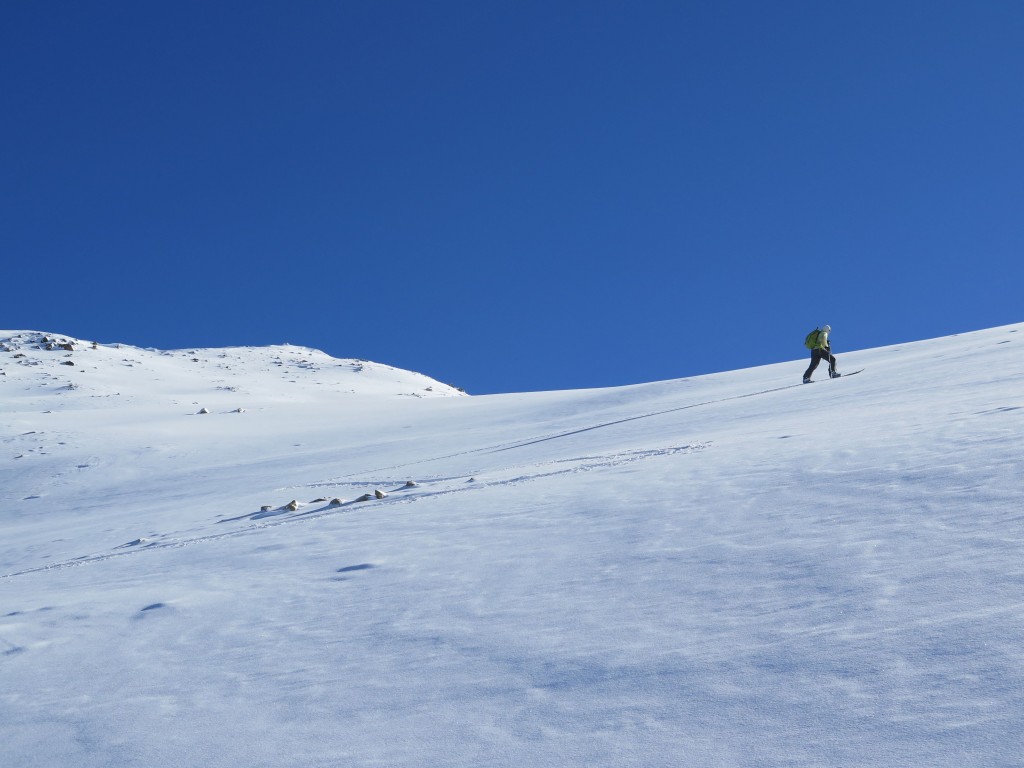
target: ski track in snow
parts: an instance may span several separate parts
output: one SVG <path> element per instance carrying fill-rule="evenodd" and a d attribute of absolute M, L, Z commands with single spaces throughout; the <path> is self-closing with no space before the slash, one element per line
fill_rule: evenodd
<path fill-rule="evenodd" d="M 119 545 L 113 549 L 136 547 L 127 551 L 88 555 L 0 575 L 2 579 L 60 568 L 75 567 L 160 548 L 175 548 L 249 534 L 288 523 L 314 520 L 348 511 L 353 505 L 403 502 L 407 503 L 427 498 L 481 490 L 488 487 L 519 484 L 533 480 L 579 472 L 586 472 L 655 457 L 702 450 L 709 446 L 711 442 L 660 449 L 640 450 L 611 456 L 558 459 L 537 464 L 514 466 L 506 470 L 490 470 L 487 474 L 494 475 L 509 470 L 563 463 L 576 463 L 574 467 L 553 472 L 525 474 L 507 479 L 477 482 L 473 474 L 434 478 L 425 482 L 466 481 L 466 486 L 404 495 L 400 498 L 391 498 L 390 494 L 407 490 L 401 486 L 389 491 L 389 498 L 363 502 L 347 501 L 340 505 L 322 507 L 301 512 L 288 513 L 281 508 L 239 515 L 217 521 L 223 523 L 248 520 L 257 524 L 248 528 L 223 533 L 189 537 L 166 542 L 150 541 L 143 547 L 133 542 Z M 703 407 L 775 393 L 804 386 L 797 383 L 664 409 L 527 439 L 496 444 L 430 458 L 341 475 L 326 481 L 278 488 L 279 492 L 344 486 L 373 488 L 385 485 L 397 485 L 405 482 L 394 478 L 353 481 L 349 479 L 477 454 L 495 454 L 557 440 L 619 425 Z M 161 534 L 160 539 L 176 534 Z"/>
<path fill-rule="evenodd" d="M 711 443 L 697 443 L 658 449 L 645 449 L 603 456 L 593 456 L 559 459 L 525 465 L 514 465 L 502 470 L 488 470 L 488 475 L 514 474 L 506 479 L 478 480 L 469 475 L 429 479 L 415 488 L 404 488 L 404 482 L 392 479 L 364 481 L 347 485 L 368 487 L 397 486 L 388 490 L 386 498 L 363 501 L 350 500 L 338 505 L 329 504 L 309 510 L 293 512 L 282 507 L 218 520 L 216 525 L 247 520 L 256 523 L 245 528 L 219 533 L 162 541 L 177 534 L 158 534 L 116 546 L 112 552 L 87 555 L 0 575 L 1 580 L 28 574 L 103 562 L 108 560 L 165 548 L 178 548 L 252 534 L 278 526 L 321 519 L 325 517 L 351 512 L 353 507 L 372 507 L 376 510 L 385 505 L 407 504 L 435 497 L 482 491 L 488 488 L 515 485 L 558 476 L 611 468 L 635 462 L 705 450 Z M 340 483 L 324 482 L 284 488 L 279 490 L 313 489 L 327 487 L 337 487 Z M 524 472 L 528 469 L 567 464 L 573 466 L 552 471 Z M 433 489 L 429 485 L 462 480 L 462 486 Z M 400 496 L 393 495 L 407 491 Z"/>
<path fill-rule="evenodd" d="M 609 427 L 697 408 L 729 402 L 787 390 L 804 386 L 801 383 L 765 389 L 724 398 L 714 399 L 646 413 L 566 431 L 548 434 L 523 440 L 511 441 L 433 457 L 344 474 L 322 484 L 326 486 L 355 477 L 360 477 L 377 473 L 407 468 L 444 460 L 477 454 L 490 454 L 503 452 L 569 437 Z M 295 486 L 278 489 L 287 490 Z"/>
<path fill-rule="evenodd" d="M 788 390 L 803 384 L 793 384 L 655 411 L 580 428 L 509 443 L 502 443 L 370 470 L 350 473 L 323 482 L 283 487 L 277 491 L 336 487 L 342 485 L 357 487 L 376 487 L 404 482 L 393 478 L 344 482 L 350 478 L 411 467 L 468 455 L 499 453 L 577 435 L 596 430 L 696 408 Z M 262 529 L 300 520 L 311 520 L 346 511 L 354 504 L 382 504 L 388 499 L 371 502 L 348 501 L 340 505 L 287 514 L 278 509 L 244 514 L 217 522 L 224 523 L 246 519 L 254 521 L 280 517 L 272 522 L 259 524 L 251 528 L 226 533 L 192 537 L 165 543 L 151 542 L 142 547 L 127 552 L 89 555 L 1 575 L 2 579 L 59 568 L 73 567 L 163 547 L 180 547 L 252 533 Z M 538 479 L 577 472 L 587 472 L 654 457 L 703 450 L 711 443 L 700 443 L 691 445 L 636 451 L 611 456 L 558 459 L 522 467 L 575 462 L 575 467 L 552 472 L 527 474 L 500 481 L 476 482 L 466 487 L 423 492 L 392 500 L 407 502 L 503 485 L 513 485 Z M 428 482 L 467 479 L 471 474 L 448 478 L 434 478 Z M 395 493 L 405 489 L 400 487 L 388 492 Z M 130 544 L 119 545 L 116 549 L 134 545 Z M 492 469 L 488 474 L 499 474 Z"/>

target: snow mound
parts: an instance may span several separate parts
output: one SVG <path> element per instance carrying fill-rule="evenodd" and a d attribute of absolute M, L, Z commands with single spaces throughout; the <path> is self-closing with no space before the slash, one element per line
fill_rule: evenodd
<path fill-rule="evenodd" d="M 199 404 L 212 412 L 227 408 L 239 413 L 283 401 L 305 401 L 349 395 L 394 396 L 425 398 L 464 396 L 461 391 L 423 375 L 364 360 L 334 358 L 318 350 L 290 345 L 174 350 L 145 349 L 123 344 L 101 344 L 56 334 L 31 331 L 0 331 L 0 385 L 6 384 L 5 400 L 32 401 L 31 408 L 44 405 L 55 408 L 116 407 L 141 399 L 151 404 L 160 401 L 178 406 Z"/>

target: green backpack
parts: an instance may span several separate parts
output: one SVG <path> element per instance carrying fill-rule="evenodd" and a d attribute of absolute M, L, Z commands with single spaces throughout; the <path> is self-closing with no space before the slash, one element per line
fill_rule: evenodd
<path fill-rule="evenodd" d="M 805 347 L 812 350 L 818 347 L 818 344 L 821 332 L 820 328 L 817 328 L 805 336 Z"/>

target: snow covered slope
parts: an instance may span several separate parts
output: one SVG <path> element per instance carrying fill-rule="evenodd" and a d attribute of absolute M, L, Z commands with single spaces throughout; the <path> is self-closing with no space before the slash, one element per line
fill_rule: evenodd
<path fill-rule="evenodd" d="M 866 369 L 856 377 L 800 385 L 805 360 L 695 378 L 600 390 L 469 397 L 417 374 L 292 347 L 164 352 L 84 343 L 32 333 L 0 332 L 0 738 L 3 766 L 1019 766 L 1024 730 L 1024 516 L 1020 498 L 1024 416 L 1024 325 L 930 341 L 840 355 L 840 370 Z"/>

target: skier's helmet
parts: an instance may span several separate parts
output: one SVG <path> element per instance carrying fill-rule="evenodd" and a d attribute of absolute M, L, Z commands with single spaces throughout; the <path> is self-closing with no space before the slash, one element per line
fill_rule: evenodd
<path fill-rule="evenodd" d="M 821 330 L 825 332 L 826 333 L 830 333 L 832 328 L 828 325 L 824 325 Z"/>

